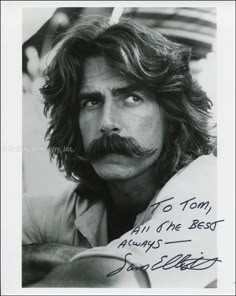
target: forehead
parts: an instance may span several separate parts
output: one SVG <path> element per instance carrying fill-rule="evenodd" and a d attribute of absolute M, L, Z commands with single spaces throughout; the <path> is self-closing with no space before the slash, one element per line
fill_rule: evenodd
<path fill-rule="evenodd" d="M 129 84 L 129 81 L 123 76 L 115 69 L 111 68 L 111 67 L 106 61 L 103 57 L 91 57 L 86 60 L 84 64 L 83 73 L 83 79 L 81 89 L 81 91 L 85 91 L 98 90 L 104 88 L 123 87 Z"/>

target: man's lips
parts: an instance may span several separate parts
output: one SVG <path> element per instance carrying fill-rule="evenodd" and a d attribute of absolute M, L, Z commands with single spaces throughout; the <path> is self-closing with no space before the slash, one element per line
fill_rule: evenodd
<path fill-rule="evenodd" d="M 107 154 L 106 154 L 98 158 L 97 159 L 92 161 L 92 163 L 99 162 L 99 161 L 110 162 L 117 163 L 121 163 L 126 159 L 125 161 L 127 161 L 127 158 L 131 158 L 132 157 L 122 154 L 113 153 L 109 153 Z"/>

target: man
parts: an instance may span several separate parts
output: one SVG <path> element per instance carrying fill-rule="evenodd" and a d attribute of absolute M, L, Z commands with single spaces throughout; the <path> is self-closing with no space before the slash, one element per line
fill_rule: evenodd
<path fill-rule="evenodd" d="M 214 139 L 210 134 L 208 122 L 210 116 L 211 102 L 190 75 L 189 66 L 190 50 L 128 20 L 122 20 L 117 24 L 111 25 L 105 20 L 98 20 L 84 25 L 77 24 L 65 36 L 55 56 L 47 70 L 45 86 L 41 89 L 45 102 L 45 113 L 51 118 L 47 133 L 51 157 L 56 157 L 59 168 L 65 170 L 67 178 L 76 181 L 75 188 L 58 198 L 24 196 L 23 207 L 23 285 L 41 287 L 205 287 L 216 278 L 216 267 L 220 261 L 216 253 L 216 228 L 219 224 L 215 217 L 216 179 L 215 157 L 210 155 L 214 148 Z"/>

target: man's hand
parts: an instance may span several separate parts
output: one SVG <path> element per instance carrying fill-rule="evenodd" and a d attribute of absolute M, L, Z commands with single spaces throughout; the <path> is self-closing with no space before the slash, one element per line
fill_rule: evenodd
<path fill-rule="evenodd" d="M 62 264 L 68 263 L 69 261 L 74 255 L 86 250 L 85 248 L 81 248 L 62 244 L 50 243 L 46 244 L 38 245 L 40 244 L 23 245 L 22 250 L 22 286 L 26 286 L 30 284 L 34 283 L 40 280 L 56 267 Z"/>

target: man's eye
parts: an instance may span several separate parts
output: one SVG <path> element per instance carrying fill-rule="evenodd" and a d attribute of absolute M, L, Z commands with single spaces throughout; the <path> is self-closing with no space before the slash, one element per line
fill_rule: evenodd
<path fill-rule="evenodd" d="M 135 106 L 140 104 L 143 100 L 143 99 L 136 95 L 130 95 L 126 97 L 125 100 L 125 104 L 132 106 Z"/>
<path fill-rule="evenodd" d="M 81 102 L 81 105 L 82 109 L 94 109 L 98 107 L 96 106 L 98 106 L 100 102 L 99 101 L 95 99 L 90 99 L 92 100 L 85 100 Z"/>

